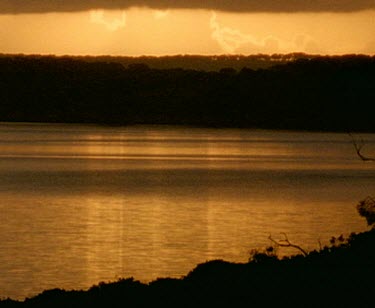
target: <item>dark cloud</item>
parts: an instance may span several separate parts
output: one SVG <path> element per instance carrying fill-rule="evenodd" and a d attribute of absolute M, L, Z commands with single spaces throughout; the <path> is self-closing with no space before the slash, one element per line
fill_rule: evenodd
<path fill-rule="evenodd" d="M 34 0 L 0 0 L 0 13 L 12 13 L 10 14 L 25 13 L 58 12 L 65 12 L 80 11 L 92 9 L 123 9 L 131 7 L 146 7 L 158 9 L 175 8 L 207 9 L 214 10 L 240 12 L 348 12 L 369 9 L 375 9 L 375 0 L 231 0 L 132 0 Z"/>

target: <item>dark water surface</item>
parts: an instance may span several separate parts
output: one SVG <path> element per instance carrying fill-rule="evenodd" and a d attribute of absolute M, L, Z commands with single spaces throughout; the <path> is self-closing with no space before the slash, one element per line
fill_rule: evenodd
<path fill-rule="evenodd" d="M 268 237 L 281 238 L 280 232 L 286 232 L 290 240 L 307 249 L 317 249 L 319 240 L 325 245 L 331 236 L 361 231 L 367 228 L 364 220 L 357 213 L 355 207 L 358 201 L 375 192 L 375 163 L 363 163 L 356 155 L 348 134 L 324 133 L 282 132 L 259 130 L 210 129 L 166 127 L 104 127 L 94 126 L 2 123 L 0 130 L 0 297 L 24 298 L 52 288 L 85 289 L 101 281 L 112 281 L 120 277 L 131 277 L 146 282 L 159 277 L 181 277 L 198 264 L 212 259 L 245 262 L 251 249 L 264 247 L 270 244 Z M 355 135 L 365 140 L 364 153 L 375 155 L 375 134 Z M 290 254 L 296 251 L 281 250 L 279 254 Z"/>

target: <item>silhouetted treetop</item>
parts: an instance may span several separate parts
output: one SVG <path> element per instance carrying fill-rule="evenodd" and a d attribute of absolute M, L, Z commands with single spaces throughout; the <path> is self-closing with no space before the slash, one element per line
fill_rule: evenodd
<path fill-rule="evenodd" d="M 373 225 L 375 224 L 375 199 L 374 199 L 371 197 L 367 197 L 367 198 L 359 202 L 358 206 L 357 204 L 357 209 L 360 215 L 366 219 L 368 225 L 374 227 Z"/>

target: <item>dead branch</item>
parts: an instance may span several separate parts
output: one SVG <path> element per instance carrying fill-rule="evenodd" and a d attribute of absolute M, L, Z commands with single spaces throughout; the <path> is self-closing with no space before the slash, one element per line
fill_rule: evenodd
<path fill-rule="evenodd" d="M 286 234 L 284 233 L 280 233 L 284 235 L 284 239 L 283 239 L 277 241 L 272 238 L 270 234 L 269 239 L 269 240 L 273 242 L 276 246 L 283 247 L 291 247 L 297 249 L 302 252 L 303 255 L 306 256 L 309 254 L 302 248 L 298 245 L 291 243 L 288 238 Z"/>
<path fill-rule="evenodd" d="M 348 133 L 352 140 L 352 143 L 355 149 L 357 154 L 363 162 L 364 161 L 375 161 L 375 158 L 371 157 L 364 156 L 361 152 L 362 149 L 365 145 L 365 143 L 363 139 L 357 141 L 351 133 Z"/>
<path fill-rule="evenodd" d="M 319 246 L 319 250 L 322 250 L 322 245 L 320 239 L 318 241 Z"/>

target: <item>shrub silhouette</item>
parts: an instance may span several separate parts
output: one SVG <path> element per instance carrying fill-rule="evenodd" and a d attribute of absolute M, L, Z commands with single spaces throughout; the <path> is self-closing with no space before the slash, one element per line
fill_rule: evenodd
<path fill-rule="evenodd" d="M 374 229 L 375 217 L 375 200 L 371 197 L 367 197 L 367 198 L 359 202 L 358 206 L 357 204 L 357 209 L 360 215 L 366 219 L 368 226 L 372 226 Z"/>

